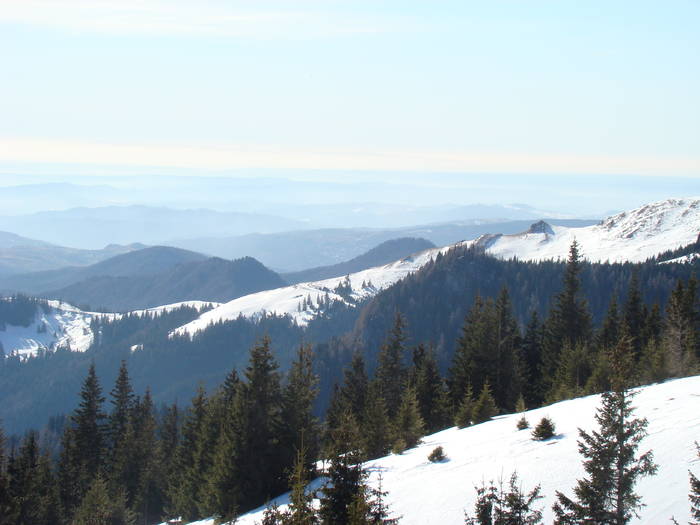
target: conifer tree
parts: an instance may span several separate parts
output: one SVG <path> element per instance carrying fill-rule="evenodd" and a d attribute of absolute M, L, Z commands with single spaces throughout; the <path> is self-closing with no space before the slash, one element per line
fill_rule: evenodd
<path fill-rule="evenodd" d="M 493 482 L 476 488 L 477 498 L 474 508 L 475 515 L 471 518 L 468 514 L 465 520 L 465 525 L 536 525 L 542 523 L 542 513 L 540 509 L 535 508 L 536 502 L 542 498 L 539 485 L 528 493 L 524 493 L 518 482 L 518 475 L 513 472 L 506 489 L 502 481 L 497 485 Z"/>
<path fill-rule="evenodd" d="M 175 487 L 179 481 L 177 469 L 177 453 L 180 436 L 179 419 L 180 414 L 177 404 L 173 403 L 166 411 L 159 427 L 159 438 L 158 442 L 159 452 L 159 456 L 163 462 L 162 467 L 164 499 L 164 511 L 166 515 L 171 515 L 173 512 L 171 499 L 170 499 Z"/>
<path fill-rule="evenodd" d="M 529 321 L 525 329 L 522 344 L 522 351 L 523 365 L 522 369 L 523 381 L 523 395 L 528 406 L 535 407 L 541 405 L 544 401 L 544 388 L 541 382 L 541 378 L 540 373 L 542 365 L 542 345 L 543 331 L 537 311 L 533 310 Z"/>
<path fill-rule="evenodd" d="M 418 403 L 414 389 L 409 387 L 404 390 L 399 410 L 394 420 L 394 439 L 395 443 L 400 443 L 398 448 L 402 450 L 412 448 L 417 445 L 424 434 L 424 423 L 419 410 Z"/>
<path fill-rule="evenodd" d="M 689 317 L 686 292 L 682 282 L 678 281 L 676 288 L 672 293 L 667 304 L 662 343 L 665 349 L 668 373 L 673 377 L 681 377 L 687 375 L 695 363 L 694 349 L 695 345 L 695 335 L 692 326 L 692 321 Z"/>
<path fill-rule="evenodd" d="M 343 406 L 351 411 L 356 420 L 361 424 L 363 420 L 367 399 L 369 382 L 365 368 L 365 362 L 361 353 L 357 350 L 353 355 L 350 365 L 344 372 L 344 381 L 340 393 L 342 400 Z"/>
<path fill-rule="evenodd" d="M 204 431 L 207 399 L 204 388 L 200 385 L 185 418 L 182 431 L 182 439 L 178 447 L 176 457 L 177 470 L 179 477 L 169 488 L 173 515 L 181 516 L 186 519 L 190 520 L 198 517 L 198 501 L 197 496 L 200 488 L 204 483 L 205 475 L 196 455 L 197 442 Z"/>
<path fill-rule="evenodd" d="M 639 360 L 643 348 L 647 341 L 644 338 L 643 329 L 645 322 L 644 307 L 639 284 L 638 273 L 634 271 L 630 280 L 627 295 L 627 299 L 624 306 L 624 322 L 631 340 L 633 354 L 634 360 Z"/>
<path fill-rule="evenodd" d="M 388 451 L 393 437 L 384 399 L 378 386 L 373 383 L 368 390 L 368 396 L 363 417 L 361 447 L 365 457 L 368 459 L 374 459 L 385 455 Z"/>
<path fill-rule="evenodd" d="M 134 425 L 136 429 L 135 436 L 136 447 L 132 452 L 137 457 L 138 465 L 137 483 L 134 491 L 132 507 L 139 520 L 145 523 L 151 523 L 157 520 L 162 514 L 165 496 L 163 479 L 165 478 L 164 459 L 160 454 L 157 437 L 157 425 L 150 390 L 147 389 L 142 402 L 137 405 Z"/>
<path fill-rule="evenodd" d="M 512 310 L 511 302 L 507 288 L 503 286 L 495 303 L 495 337 L 496 345 L 492 350 L 495 354 L 495 362 L 493 368 L 487 375 L 492 384 L 494 398 L 497 406 L 509 410 L 513 409 L 522 384 L 522 365 L 520 355 L 521 337 Z"/>
<path fill-rule="evenodd" d="M 284 525 L 316 525 L 319 521 L 316 511 L 313 505 L 313 501 L 315 497 L 315 491 L 310 491 L 307 489 L 308 479 L 308 462 L 303 442 L 301 448 L 297 451 L 292 474 L 290 477 L 290 487 L 291 491 L 289 508 L 283 520 Z"/>
<path fill-rule="evenodd" d="M 389 414 L 396 414 L 401 401 L 401 394 L 406 378 L 406 372 L 404 364 L 405 323 L 401 314 L 397 312 L 394 324 L 385 342 L 381 347 L 378 358 L 378 366 L 376 371 L 375 378 L 381 390 Z"/>
<path fill-rule="evenodd" d="M 468 385 L 464 395 L 464 397 L 456 413 L 454 423 L 460 428 L 464 428 L 470 426 L 473 420 L 474 405 L 473 392 L 470 384 Z"/>
<path fill-rule="evenodd" d="M 59 469 L 62 505 L 65 513 L 70 516 L 100 470 L 103 464 L 105 453 L 105 421 L 106 417 L 102 409 L 103 402 L 102 391 L 95 370 L 94 364 L 91 364 L 86 378 L 81 389 L 79 406 L 71 416 L 71 424 L 65 430 L 62 442 L 62 450 Z"/>
<path fill-rule="evenodd" d="M 282 412 L 284 421 L 282 431 L 279 439 L 284 443 L 287 457 L 284 461 L 288 465 L 292 465 L 296 459 L 296 451 L 304 449 L 304 457 L 307 462 L 306 467 L 309 473 L 313 471 L 313 465 L 319 454 L 319 423 L 313 412 L 313 407 L 318 391 L 318 377 L 313 370 L 313 351 L 309 345 L 301 345 L 298 350 L 296 359 L 292 364 L 282 398 Z"/>
<path fill-rule="evenodd" d="M 123 440 L 133 407 L 134 401 L 133 389 L 129 377 L 126 361 L 122 360 L 116 381 L 114 387 L 110 393 L 112 409 L 108 419 L 108 424 L 107 431 L 110 449 L 110 460 L 114 460 L 114 456 L 118 453 L 119 446 L 123 443 Z"/>
<path fill-rule="evenodd" d="M 74 518 L 71 522 L 72 525 L 133 525 L 135 522 L 135 518 L 131 512 L 127 508 L 125 495 L 119 492 L 115 495 L 109 493 L 108 486 L 105 480 L 99 474 L 93 481 L 75 514 Z"/>
<path fill-rule="evenodd" d="M 410 385 L 414 388 L 421 417 L 425 424 L 425 429 L 428 433 L 436 431 L 446 427 L 449 420 L 447 416 L 447 394 L 444 387 L 444 382 L 439 372 L 438 366 L 432 348 L 426 350 L 423 345 L 419 345 L 414 349 L 413 364 Z"/>
<path fill-rule="evenodd" d="M 556 372 L 554 382 L 549 393 L 548 398 L 551 402 L 579 396 L 584 393 L 585 387 L 591 374 L 591 359 L 588 347 L 585 343 L 579 343 L 573 346 L 567 340 L 560 355 L 560 362 Z"/>
<path fill-rule="evenodd" d="M 489 420 L 499 413 L 495 403 L 491 390 L 489 382 L 487 380 L 483 385 L 481 392 L 473 407 L 472 418 L 475 425 Z"/>
<path fill-rule="evenodd" d="M 591 317 L 585 300 L 581 298 L 581 283 L 580 279 L 581 265 L 578 243 L 574 241 L 571 245 L 563 282 L 563 289 L 556 297 L 545 326 L 541 372 L 543 385 L 546 392 L 550 391 L 555 381 L 561 353 L 567 344 L 573 349 L 579 344 L 588 342 L 590 338 L 591 322 Z"/>
<path fill-rule="evenodd" d="M 322 525 L 346 525 L 349 521 L 349 514 L 351 507 L 362 490 L 365 475 L 362 468 L 362 458 L 358 447 L 359 439 L 357 432 L 357 426 L 352 415 L 349 411 L 342 416 L 340 424 L 334 431 L 334 441 L 340 448 L 335 449 L 331 459 L 327 474 L 328 481 L 324 485 L 321 492 L 319 515 Z"/>
<path fill-rule="evenodd" d="M 620 525 L 628 523 L 642 507 L 641 499 L 634 491 L 634 487 L 639 478 L 655 474 L 656 468 L 651 450 L 637 457 L 636 452 L 646 433 L 647 419 L 632 418 L 633 409 L 631 405 L 633 394 L 627 387 L 633 360 L 630 338 L 624 337 L 618 342 L 611 357 L 611 364 L 613 372 L 611 391 L 603 393 L 595 418 L 600 428 L 589 433 L 580 429 L 579 451 L 584 458 L 583 467 L 589 477 L 579 480 L 574 490 L 576 501 L 557 491 L 557 501 L 553 507 L 557 524 L 590 523 L 601 523 Z"/>
<path fill-rule="evenodd" d="M 700 525 L 700 480 L 691 472 L 689 472 L 690 480 L 690 489 L 689 498 L 691 505 L 691 516 L 695 522 L 693 525 Z M 700 458 L 700 445 L 696 442 L 695 444 L 699 460 Z"/>
<path fill-rule="evenodd" d="M 489 300 L 485 301 L 477 294 L 463 325 L 461 335 L 458 340 L 448 378 L 448 384 L 453 411 L 455 411 L 464 398 L 464 394 L 469 384 L 476 389 L 481 390 L 484 381 L 488 379 L 490 374 L 495 368 L 495 363 L 493 355 L 493 348 L 497 346 L 496 335 L 494 328 L 495 314 L 493 302 Z"/>
<path fill-rule="evenodd" d="M 11 510 L 10 506 L 9 483 L 7 471 L 7 461 L 5 455 L 5 441 L 4 432 L 2 427 L 0 424 L 0 525 L 10 525 L 10 514 Z"/>
<path fill-rule="evenodd" d="M 333 440 L 335 434 L 335 430 L 340 426 L 343 417 L 347 409 L 342 399 L 340 387 L 335 383 L 331 392 L 329 404 L 325 414 L 325 419 L 323 423 L 323 457 L 330 457 L 333 452 L 335 444 Z"/>

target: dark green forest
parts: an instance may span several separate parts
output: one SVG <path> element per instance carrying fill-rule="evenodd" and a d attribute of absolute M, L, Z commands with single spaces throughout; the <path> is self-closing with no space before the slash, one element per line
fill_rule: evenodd
<path fill-rule="evenodd" d="M 368 488 L 360 461 L 414 447 L 424 435 L 456 424 L 462 428 L 502 414 L 591 393 L 607 392 L 601 412 L 630 414 L 626 388 L 697 373 L 700 360 L 700 298 L 692 267 L 677 265 L 592 265 L 580 261 L 575 243 L 566 264 L 498 261 L 475 251 L 452 251 L 358 310 L 341 311 L 327 322 L 352 325 L 353 331 L 316 347 L 302 341 L 325 335 L 322 319 L 305 331 L 279 319 L 264 319 L 256 326 L 242 320 L 217 326 L 192 340 L 165 338 L 169 329 L 196 314 L 185 309 L 152 319 L 131 317 L 99 327 L 102 337 L 90 351 L 78 356 L 63 351 L 23 363 L 6 360 L 2 372 L 57 363 L 75 366 L 77 399 L 70 414 L 7 441 L 0 463 L 0 523 L 92 523 L 95 515 L 103 516 L 101 523 L 158 523 L 165 517 L 231 519 L 292 488 L 292 514 L 268 510 L 265 523 L 393 523 L 380 490 Z M 209 351 L 218 341 L 227 348 L 228 366 L 213 387 L 200 383 L 191 397 L 166 404 L 154 401 L 153 390 L 135 381 L 148 365 L 158 367 L 158 389 L 177 380 L 177 368 L 157 357 L 167 351 L 171 362 L 189 355 L 185 365 L 193 376 L 212 369 Z M 320 510 L 310 509 L 306 481 L 315 477 L 318 459 L 328 460 L 327 483 L 320 489 Z M 584 501 L 560 496 L 561 519 L 588 516 Z M 145 349 L 132 353 L 115 351 L 137 331 Z M 115 361 L 116 371 L 109 383 L 97 376 L 100 368 L 110 363 L 104 355 Z M 76 365 L 78 357 L 88 361 L 87 372 Z M 238 327 L 239 339 L 231 339 L 232 327 Z"/>

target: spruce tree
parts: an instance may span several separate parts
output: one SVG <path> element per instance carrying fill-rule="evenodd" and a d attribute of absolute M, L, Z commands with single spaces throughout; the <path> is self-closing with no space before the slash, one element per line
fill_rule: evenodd
<path fill-rule="evenodd" d="M 406 371 L 404 364 L 405 323 L 401 314 L 397 312 L 394 324 L 385 342 L 381 347 L 378 358 L 378 365 L 375 376 L 376 380 L 380 387 L 389 414 L 396 414 L 401 402 L 401 395 L 406 377 Z"/>
<path fill-rule="evenodd" d="M 507 288 L 503 287 L 500 292 L 495 303 L 495 340 L 496 344 L 492 350 L 495 354 L 493 368 L 487 375 L 490 379 L 496 405 L 507 410 L 513 409 L 522 384 L 522 366 L 520 354 L 521 336 L 512 313 L 512 307 L 510 297 Z"/>
<path fill-rule="evenodd" d="M 474 424 L 478 424 L 489 420 L 493 417 L 498 414 L 498 410 L 496 406 L 495 401 L 491 392 L 490 384 L 487 380 L 483 385 L 482 389 L 478 398 L 474 405 L 472 416 Z"/>
<path fill-rule="evenodd" d="M 447 395 L 432 348 L 426 350 L 423 345 L 419 345 L 414 350 L 413 365 L 410 384 L 414 388 L 421 417 L 425 424 L 425 430 L 429 433 L 445 428 L 448 424 L 447 409 Z"/>
<path fill-rule="evenodd" d="M 655 474 L 657 468 L 649 451 L 637 457 L 636 452 L 646 433 L 647 419 L 632 418 L 633 409 L 631 405 L 633 394 L 628 388 L 628 380 L 634 358 L 630 338 L 622 338 L 617 344 L 611 357 L 613 373 L 612 390 L 602 394 L 601 403 L 595 417 L 600 429 L 589 433 L 580 429 L 579 451 L 584 458 L 583 467 L 589 477 L 579 480 L 574 490 L 576 499 L 572 500 L 557 490 L 557 501 L 553 507 L 556 517 L 556 523 L 562 524 L 583 523 L 602 523 L 614 525 L 622 525 L 629 522 L 643 506 L 640 498 L 634 491 L 634 487 L 639 478 Z"/>
<path fill-rule="evenodd" d="M 624 306 L 624 322 L 626 326 L 628 335 L 630 333 L 633 356 L 635 360 L 639 360 L 643 348 L 647 341 L 644 339 L 643 328 L 645 323 L 644 306 L 639 285 L 638 273 L 634 271 L 631 277 L 627 294 L 627 299 Z"/>
<path fill-rule="evenodd" d="M 10 516 L 11 509 L 10 505 L 9 482 L 7 470 L 7 462 L 5 454 L 5 441 L 4 432 L 2 427 L 0 424 L 0 525 L 11 525 Z"/>
<path fill-rule="evenodd" d="M 87 491 L 103 465 L 105 457 L 105 423 L 106 417 L 102 409 L 103 402 L 102 391 L 95 370 L 94 364 L 91 364 L 86 378 L 81 389 L 79 406 L 71 416 L 71 424 L 66 427 L 62 440 L 62 447 L 59 470 L 62 506 L 65 514 L 71 516 L 82 497 Z"/>
<path fill-rule="evenodd" d="M 581 344 L 588 343 L 590 338 L 591 318 L 586 302 L 581 296 L 581 263 L 578 244 L 575 240 L 571 245 L 563 282 L 563 289 L 556 297 L 545 326 L 541 371 L 543 388 L 549 394 L 555 381 L 562 351 L 567 345 L 572 349 Z"/>
<path fill-rule="evenodd" d="M 344 525 L 348 523 L 351 507 L 362 490 L 365 474 L 362 468 L 362 457 L 358 446 L 359 440 L 356 423 L 351 413 L 347 411 L 341 418 L 341 422 L 335 430 L 333 442 L 342 447 L 335 450 L 331 458 L 327 473 L 327 481 L 321 490 L 320 506 L 319 513 L 322 525 Z"/>
<path fill-rule="evenodd" d="M 467 389 L 465 392 L 464 397 L 457 410 L 454 421 L 455 425 L 460 428 L 464 428 L 470 426 L 473 420 L 474 404 L 473 393 L 471 385 L 467 385 Z"/>
<path fill-rule="evenodd" d="M 544 388 L 541 382 L 541 378 L 540 374 L 542 363 L 542 345 L 543 331 L 537 311 L 533 310 L 525 330 L 522 343 L 522 350 L 523 366 L 522 370 L 523 380 L 523 395 L 528 406 L 535 407 L 541 405 L 544 401 Z"/>
<path fill-rule="evenodd" d="M 75 516 L 71 522 L 71 525 L 131 525 L 135 524 L 135 518 L 131 512 L 127 508 L 125 495 L 120 492 L 111 495 L 106 482 L 99 474 L 91 484 L 75 514 Z"/>
<path fill-rule="evenodd" d="M 502 480 L 496 485 L 493 481 L 488 484 L 476 488 L 477 498 L 474 507 L 474 517 L 467 515 L 465 525 L 536 525 L 542 523 L 542 513 L 540 509 L 535 508 L 536 502 L 542 498 L 539 485 L 528 493 L 524 493 L 518 481 L 517 473 L 512 473 L 506 489 Z"/>
<path fill-rule="evenodd" d="M 691 506 L 691 516 L 694 521 L 693 525 L 700 525 L 700 480 L 691 472 L 689 472 L 690 480 L 690 489 L 689 498 Z M 695 444 L 699 460 L 700 458 L 700 445 L 696 442 Z"/>
<path fill-rule="evenodd" d="M 401 451 L 415 447 L 419 443 L 420 439 L 424 434 L 424 423 L 419 410 L 418 403 L 414 388 L 408 387 L 404 391 L 399 409 L 394 421 L 394 443 L 398 445 L 397 449 Z"/>
<path fill-rule="evenodd" d="M 157 425 L 150 390 L 147 389 L 143 400 L 136 408 L 135 420 L 136 434 L 134 454 L 138 459 L 138 470 L 137 483 L 134 490 L 132 507 L 139 520 L 145 523 L 155 522 L 162 514 L 165 501 L 165 491 L 164 480 L 165 476 L 164 459 L 160 454 L 157 437 Z"/>
<path fill-rule="evenodd" d="M 116 381 L 114 387 L 110 393 L 112 409 L 108 419 L 107 431 L 110 450 L 110 460 L 114 460 L 114 456 L 119 453 L 118 449 L 122 443 L 131 414 L 134 402 L 134 395 L 127 369 L 126 361 L 122 360 Z"/>
<path fill-rule="evenodd" d="M 314 404 L 318 391 L 318 378 L 313 369 L 313 351 L 309 345 L 301 345 L 298 350 L 296 358 L 292 365 L 282 397 L 283 428 L 279 439 L 283 442 L 286 453 L 285 463 L 290 466 L 295 462 L 297 450 L 305 449 L 304 457 L 307 462 L 306 467 L 310 474 L 313 469 L 313 465 L 319 454 L 319 442 L 318 437 L 320 428 L 319 423 L 313 412 Z"/>
<path fill-rule="evenodd" d="M 204 431 L 205 418 L 206 414 L 207 398 L 203 386 L 200 385 L 188 411 L 185 418 L 182 431 L 182 438 L 177 450 L 176 457 L 177 470 L 179 477 L 169 488 L 173 515 L 180 516 L 189 521 L 198 517 L 198 502 L 197 495 L 200 488 L 204 483 L 205 472 L 202 471 L 202 466 L 197 460 L 196 452 L 198 440 Z"/>
<path fill-rule="evenodd" d="M 297 452 L 292 473 L 290 477 L 290 502 L 288 510 L 283 520 L 285 525 L 314 525 L 318 523 L 319 519 L 313 504 L 316 492 L 307 490 L 308 478 L 308 462 L 305 449 L 303 443 Z"/>
<path fill-rule="evenodd" d="M 344 381 L 340 393 L 343 405 L 347 409 L 351 410 L 356 420 L 361 424 L 364 416 L 368 392 L 369 382 L 365 368 L 365 362 L 361 353 L 357 350 L 353 355 L 350 365 L 344 372 Z"/>
<path fill-rule="evenodd" d="M 361 447 L 365 458 L 370 459 L 374 459 L 385 455 L 389 450 L 393 437 L 384 399 L 379 388 L 376 384 L 372 384 L 369 389 L 361 431 Z M 336 449 L 341 448 L 336 445 Z"/>

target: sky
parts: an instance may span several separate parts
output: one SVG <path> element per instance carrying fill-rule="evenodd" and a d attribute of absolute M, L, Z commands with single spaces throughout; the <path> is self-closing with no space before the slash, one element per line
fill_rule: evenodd
<path fill-rule="evenodd" d="M 386 174 L 515 174 L 573 178 L 571 185 L 585 185 L 585 177 L 620 176 L 685 179 L 692 190 L 700 173 L 700 1 L 644 1 L 492 0 L 486 1 L 282 0 L 278 1 L 144 0 L 4 0 L 0 1 L 0 173 L 14 175 L 84 173 L 132 174 L 157 169 L 164 173 L 275 170 L 323 178 L 325 172 L 370 173 L 377 179 Z"/>

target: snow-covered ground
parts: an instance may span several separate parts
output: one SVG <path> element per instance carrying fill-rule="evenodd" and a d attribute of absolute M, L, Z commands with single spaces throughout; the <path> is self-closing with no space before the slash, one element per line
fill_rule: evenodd
<path fill-rule="evenodd" d="M 211 323 L 235 319 L 241 316 L 254 319 L 264 315 L 288 316 L 301 326 L 305 326 L 317 314 L 319 301 L 341 302 L 349 305 L 375 295 L 413 272 L 417 271 L 440 253 L 449 250 L 452 246 L 427 250 L 392 263 L 351 274 L 314 282 L 303 283 L 249 295 L 232 300 L 204 313 L 197 319 L 173 331 L 172 335 L 192 335 L 207 328 Z M 349 286 L 346 293 L 337 287 Z"/>
<path fill-rule="evenodd" d="M 488 253 L 501 258 L 516 258 L 524 260 L 566 259 L 573 240 L 578 240 L 582 257 L 593 262 L 641 262 L 662 252 L 690 244 L 696 240 L 700 231 L 700 199 L 668 199 L 608 217 L 599 224 L 587 227 L 571 228 L 560 226 L 549 226 L 548 231 L 527 232 L 511 235 L 482 236 L 473 242 L 483 245 Z"/>
<path fill-rule="evenodd" d="M 91 323 L 94 318 L 109 319 L 117 319 L 127 314 L 88 312 L 64 302 L 51 300 L 48 303 L 48 313 L 39 306 L 32 322 L 26 327 L 7 324 L 4 330 L 0 330 L 0 342 L 6 355 L 17 355 L 24 359 L 35 355 L 41 350 L 52 351 L 61 347 L 80 352 L 86 351 L 95 339 L 91 327 Z M 186 301 L 143 310 L 138 310 L 130 313 L 137 315 L 158 315 L 169 312 L 183 306 L 191 306 L 200 311 L 209 305 L 216 306 L 220 304 L 201 301 Z"/>
<path fill-rule="evenodd" d="M 669 199 L 606 218 L 599 225 L 577 228 L 553 226 L 541 222 L 534 225 L 528 232 L 512 235 L 486 235 L 474 240 L 457 243 L 465 246 L 482 245 L 489 254 L 503 258 L 516 258 L 523 260 L 566 259 L 574 238 L 578 241 L 582 257 L 591 261 L 641 261 L 667 250 L 686 245 L 696 240 L 700 231 L 700 200 L 690 199 L 683 200 Z M 256 319 L 264 315 L 288 316 L 298 324 L 304 326 L 319 313 L 318 300 L 339 301 L 351 305 L 356 301 L 370 297 L 419 269 L 439 253 L 458 245 L 454 245 L 425 251 L 387 265 L 373 268 L 356 273 L 315 282 L 310 282 L 257 293 L 238 298 L 204 313 L 197 319 L 173 331 L 171 335 L 193 335 L 207 328 L 210 324 L 242 317 Z M 352 290 L 349 296 L 340 294 L 335 289 L 348 278 Z"/>
<path fill-rule="evenodd" d="M 576 479 L 585 475 L 577 449 L 578 427 L 588 430 L 596 428 L 593 416 L 599 403 L 599 396 L 590 396 L 560 403 L 524 413 L 533 427 L 544 415 L 552 418 L 556 425 L 557 437 L 543 442 L 532 441 L 529 430 L 516 431 L 516 423 L 522 414 L 505 415 L 486 423 L 463 429 L 452 428 L 426 437 L 421 445 L 400 455 L 392 455 L 367 463 L 371 484 L 376 485 L 380 473 L 384 490 L 388 491 L 387 501 L 394 516 L 402 516 L 400 523 L 406 525 L 456 525 L 464 523 L 464 511 L 473 512 L 475 493 L 474 487 L 490 480 L 508 479 L 513 471 L 517 471 L 525 492 L 540 484 L 544 498 L 540 503 L 546 524 L 553 521 L 551 509 L 557 489 L 572 497 Z M 634 400 L 635 416 L 649 419 L 648 435 L 642 442 L 639 451 L 653 450 L 655 461 L 659 464 L 658 475 L 640 480 L 637 490 L 646 505 L 636 523 L 655 524 L 668 523 L 673 515 L 680 524 L 689 521 L 688 469 L 700 475 L 700 465 L 693 442 L 700 439 L 700 375 L 641 388 Z M 240 517 L 236 525 L 251 525 L 262 522 L 263 507 Z M 426 457 L 438 445 L 443 447 L 449 460 L 441 463 L 430 463 Z M 283 507 L 289 501 L 286 493 L 273 501 Z M 202 520 L 197 525 L 212 525 L 214 520 Z"/>

